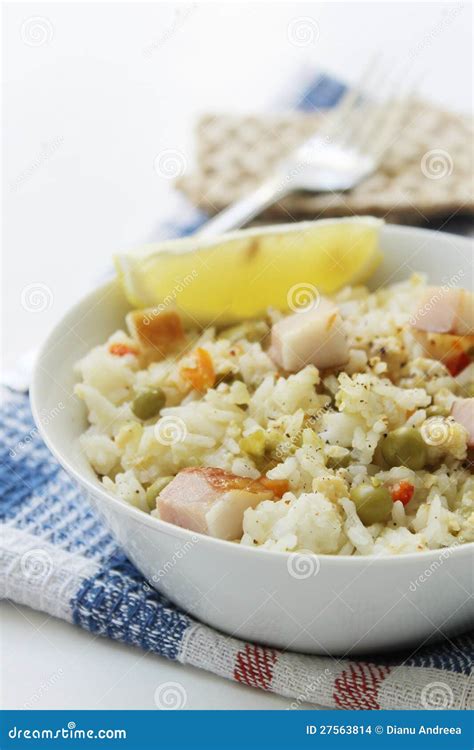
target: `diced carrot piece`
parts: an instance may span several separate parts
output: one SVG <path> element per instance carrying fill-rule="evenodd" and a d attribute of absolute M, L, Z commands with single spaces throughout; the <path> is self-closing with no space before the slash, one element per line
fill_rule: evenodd
<path fill-rule="evenodd" d="M 265 488 L 273 492 L 275 496 L 280 498 L 288 491 L 289 487 L 288 480 L 273 480 L 266 477 L 262 477 L 259 481 Z"/>
<path fill-rule="evenodd" d="M 445 361 L 446 366 L 450 373 L 453 377 L 457 375 L 469 365 L 471 361 L 471 359 L 466 351 L 462 351 Z"/>
<path fill-rule="evenodd" d="M 211 356 L 207 350 L 198 346 L 195 353 L 196 367 L 185 367 L 181 369 L 181 375 L 194 389 L 200 392 L 204 392 L 214 385 L 216 377 Z"/>
<path fill-rule="evenodd" d="M 404 506 L 408 504 L 412 498 L 415 490 L 414 486 L 406 480 L 402 480 L 393 486 L 390 490 L 393 502 L 400 501 L 402 502 Z"/>
<path fill-rule="evenodd" d="M 137 355 L 138 353 L 137 349 L 126 344 L 120 343 L 114 343 L 109 346 L 109 351 L 112 355 L 119 356 L 124 356 L 130 354 Z"/>

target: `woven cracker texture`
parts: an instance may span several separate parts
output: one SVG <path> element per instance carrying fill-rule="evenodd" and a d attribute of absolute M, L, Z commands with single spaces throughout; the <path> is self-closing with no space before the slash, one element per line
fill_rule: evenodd
<path fill-rule="evenodd" d="M 379 169 L 353 189 L 344 193 L 315 194 L 307 192 L 294 193 L 268 209 L 263 215 L 264 219 L 283 220 L 364 214 L 372 214 L 397 222 L 423 223 L 455 213 L 470 214 L 474 212 L 473 161 L 472 153 L 473 123 L 470 118 L 447 112 L 421 101 L 413 101 L 398 133 L 387 149 Z M 198 207 L 212 215 L 250 192 L 272 173 L 279 161 L 320 128 L 328 114 L 287 113 L 268 116 L 240 116 L 220 114 L 209 114 L 202 117 L 196 127 L 196 165 L 194 171 L 179 178 L 176 186 Z"/>

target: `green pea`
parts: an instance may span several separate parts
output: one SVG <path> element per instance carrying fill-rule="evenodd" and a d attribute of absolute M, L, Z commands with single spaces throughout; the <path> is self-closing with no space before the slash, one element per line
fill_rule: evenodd
<path fill-rule="evenodd" d="M 171 481 L 174 477 L 172 476 L 158 477 L 146 490 L 146 498 L 148 506 L 151 510 L 155 508 L 156 504 L 156 499 L 162 491 Z"/>
<path fill-rule="evenodd" d="M 364 483 L 352 489 L 350 494 L 351 498 L 355 505 L 360 519 L 365 526 L 380 522 L 385 522 L 390 515 L 393 506 L 393 502 L 389 491 L 384 486 L 375 487 L 368 483 Z"/>
<path fill-rule="evenodd" d="M 384 458 L 389 466 L 404 466 L 413 470 L 418 470 L 423 468 L 426 462 L 427 456 L 427 448 L 419 431 L 412 427 L 401 427 L 388 434 L 381 444 L 381 450 Z"/>
<path fill-rule="evenodd" d="M 132 403 L 132 411 L 140 420 L 147 420 L 157 416 L 165 404 L 166 400 L 166 396 L 164 392 L 161 388 L 157 387 L 143 391 L 136 396 Z"/>

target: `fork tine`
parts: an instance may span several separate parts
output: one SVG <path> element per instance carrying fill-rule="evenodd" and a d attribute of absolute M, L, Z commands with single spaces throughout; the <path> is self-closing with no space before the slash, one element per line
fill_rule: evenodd
<path fill-rule="evenodd" d="M 367 116 L 367 109 L 370 102 L 369 96 L 371 91 L 378 89 L 386 77 L 387 64 L 383 62 L 380 53 L 372 59 L 370 66 L 370 72 L 361 83 L 358 87 L 358 95 L 355 108 L 349 114 L 346 121 L 343 125 L 338 142 L 341 146 L 351 149 L 358 132 L 365 127 Z"/>
<path fill-rule="evenodd" d="M 404 93 L 402 97 L 394 95 L 400 92 L 400 81 L 406 79 L 403 70 L 392 81 L 382 102 L 368 107 L 368 115 L 365 120 L 365 124 L 354 137 L 353 146 L 362 152 L 369 153 L 379 161 L 393 140 L 396 133 L 402 126 L 408 111 L 408 106 L 415 91 L 415 85 L 411 86 L 409 93 Z"/>
<path fill-rule="evenodd" d="M 406 96 L 400 99 L 390 99 L 386 101 L 383 107 L 384 111 L 376 120 L 380 125 L 380 129 L 372 142 L 370 144 L 370 133 L 367 142 L 369 145 L 368 150 L 379 163 L 382 159 L 383 155 L 396 140 L 405 122 L 406 117 L 409 111 L 410 97 Z M 375 129 L 370 132 L 376 132 Z"/>
<path fill-rule="evenodd" d="M 365 141 L 367 134 L 373 129 L 373 112 L 378 105 L 373 92 L 380 92 L 385 84 L 387 76 L 387 65 L 379 67 L 377 74 L 371 80 L 371 86 L 366 88 L 359 107 L 358 117 L 350 132 L 350 139 L 346 139 L 345 144 L 355 149 L 361 149 L 361 144 Z"/>
<path fill-rule="evenodd" d="M 375 72 L 379 69 L 380 61 L 380 53 L 375 53 L 364 68 L 361 75 L 355 85 L 348 88 L 342 99 L 321 129 L 321 135 L 340 142 L 341 138 L 341 134 L 345 133 L 349 122 L 351 122 L 357 110 L 362 95 L 368 84 L 373 77 Z"/>

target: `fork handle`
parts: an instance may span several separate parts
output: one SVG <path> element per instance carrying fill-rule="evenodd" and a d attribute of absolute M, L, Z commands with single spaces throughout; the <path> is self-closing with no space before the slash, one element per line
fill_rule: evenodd
<path fill-rule="evenodd" d="M 268 207 L 292 191 L 291 181 L 283 176 L 279 175 L 269 179 L 263 183 L 253 192 L 229 206 L 207 222 L 196 234 L 201 237 L 206 236 L 212 237 L 232 229 L 236 229 L 241 227 Z"/>

